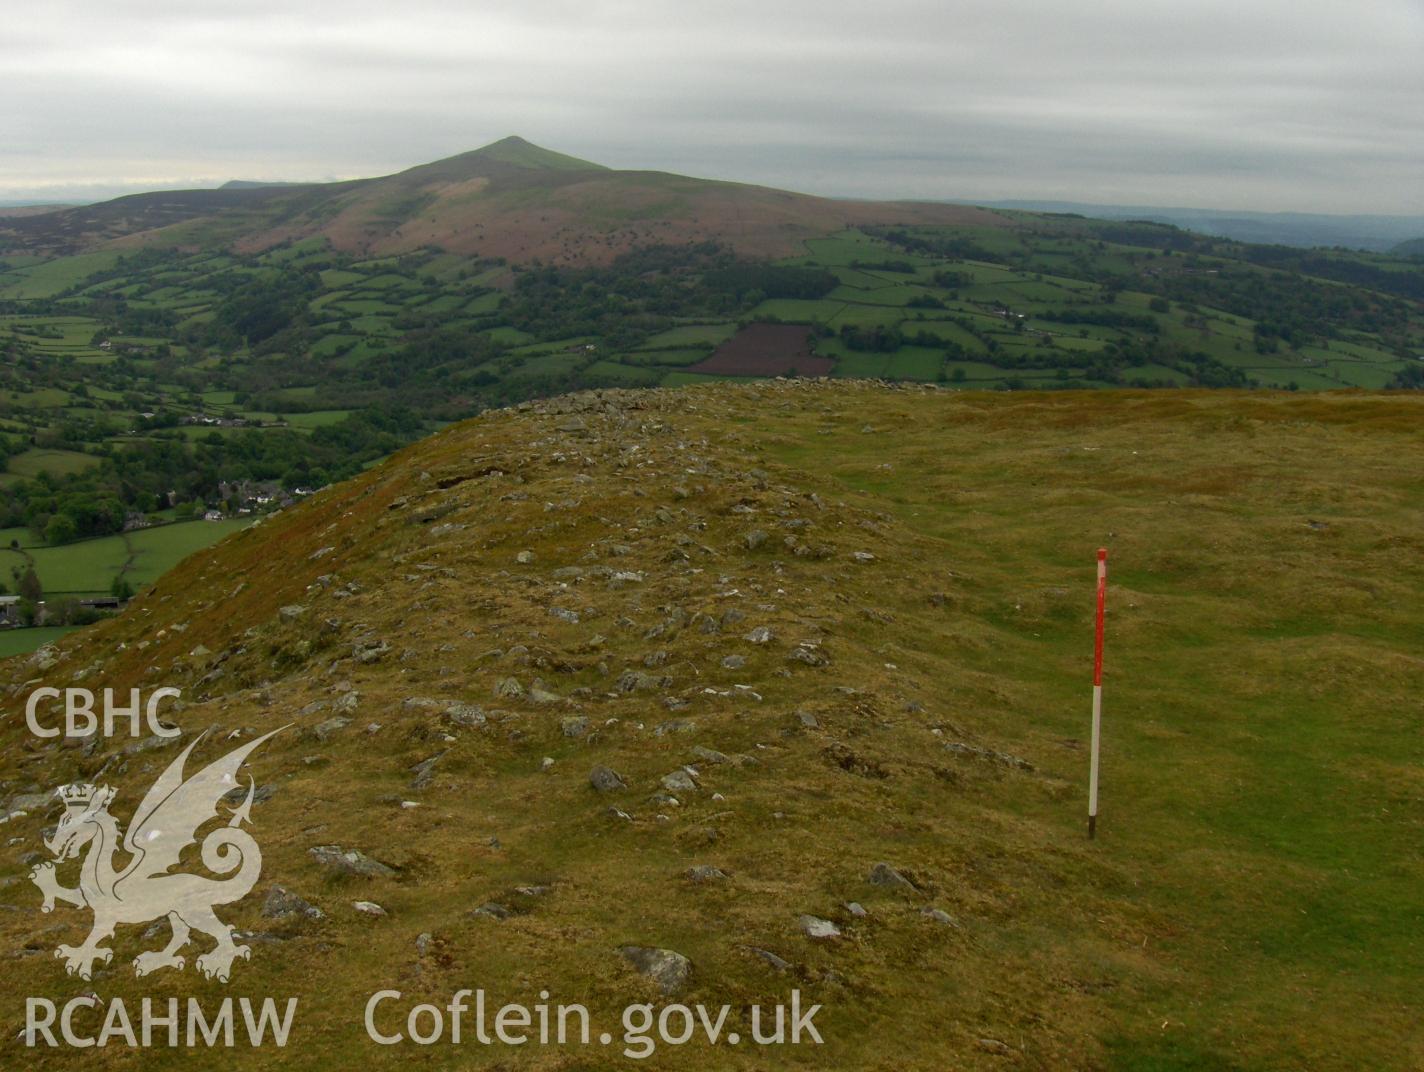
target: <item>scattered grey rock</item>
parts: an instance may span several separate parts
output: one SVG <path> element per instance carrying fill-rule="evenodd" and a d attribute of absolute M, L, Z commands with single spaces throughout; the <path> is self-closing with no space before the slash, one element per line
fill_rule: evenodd
<path fill-rule="evenodd" d="M 791 966 L 789 962 L 768 950 L 756 947 L 747 947 L 749 951 L 761 959 L 778 972 L 786 972 Z"/>
<path fill-rule="evenodd" d="M 1034 770 L 1033 765 L 1021 757 L 962 742 L 947 742 L 944 746 L 945 750 L 957 755 L 988 761 L 1013 769 L 1029 772 Z"/>
<path fill-rule="evenodd" d="M 542 706 L 550 706 L 567 703 L 564 697 L 547 689 L 542 682 L 536 679 L 528 690 L 527 698 L 530 702 Z"/>
<path fill-rule="evenodd" d="M 841 933 L 838 927 L 831 921 L 810 915 L 805 913 L 798 918 L 798 924 L 803 933 L 808 937 L 813 939 L 822 940 L 839 938 Z"/>
<path fill-rule="evenodd" d="M 476 727 L 486 724 L 487 718 L 482 708 L 476 705 L 460 702 L 448 706 L 443 713 L 444 718 L 455 725 L 469 728 Z"/>
<path fill-rule="evenodd" d="M 555 606 L 548 607 L 548 615 L 557 619 L 576 625 L 579 621 L 579 615 L 574 611 L 563 607 Z"/>
<path fill-rule="evenodd" d="M 535 556 L 531 551 L 523 550 L 516 555 L 516 560 L 518 564 L 525 565 L 532 563 Z"/>
<path fill-rule="evenodd" d="M 798 711 L 797 714 L 798 721 L 803 728 L 812 729 L 819 729 L 820 725 L 818 719 L 813 713 L 805 711 Z"/>
<path fill-rule="evenodd" d="M 496 902 L 488 902 L 476 908 L 469 913 L 471 917 L 488 918 L 499 920 L 505 920 L 513 914 L 509 908 Z"/>
<path fill-rule="evenodd" d="M 684 870 L 684 877 L 693 882 L 700 883 L 726 880 L 729 876 L 718 867 L 711 865 L 697 865 Z"/>
<path fill-rule="evenodd" d="M 749 631 L 743 638 L 751 643 L 760 645 L 768 643 L 774 639 L 775 634 L 768 626 L 758 626 Z"/>
<path fill-rule="evenodd" d="M 597 764 L 591 771 L 589 777 L 590 783 L 594 789 L 600 792 L 611 792 L 627 788 L 626 783 L 620 775 L 607 766 Z"/>
<path fill-rule="evenodd" d="M 756 550 L 766 543 L 768 537 L 767 533 L 759 529 L 753 529 L 745 534 L 742 541 L 745 547 L 749 550 Z"/>
<path fill-rule="evenodd" d="M 496 698 L 505 699 L 519 699 L 524 697 L 525 689 L 516 678 L 507 677 L 500 680 L 494 688 L 494 694 Z"/>
<path fill-rule="evenodd" d="M 306 613 L 307 607 L 295 604 L 291 604 L 280 607 L 278 612 L 280 621 L 289 624 L 297 620 Z"/>
<path fill-rule="evenodd" d="M 659 737 L 693 732 L 697 728 L 694 720 L 680 719 L 671 719 L 661 723 L 653 730 L 654 734 Z"/>
<path fill-rule="evenodd" d="M 570 738 L 583 738 L 589 731 L 589 718 L 582 716 L 571 716 L 561 719 L 561 731 L 564 736 Z"/>
<path fill-rule="evenodd" d="M 323 845 L 310 848 L 307 852 L 319 863 L 339 873 L 362 877 L 391 877 L 397 873 L 394 869 L 372 858 L 357 850 L 345 850 L 335 845 Z"/>
<path fill-rule="evenodd" d="M 864 564 L 876 561 L 876 556 L 868 551 L 856 551 L 851 553 L 851 558 L 858 563 Z"/>
<path fill-rule="evenodd" d="M 11 798 L 6 807 L 9 812 L 19 811 L 32 812 L 58 802 L 56 792 L 47 792 L 18 794 Z"/>
<path fill-rule="evenodd" d="M 353 903 L 353 908 L 362 913 L 368 915 L 375 917 L 383 917 L 388 914 L 386 910 L 378 904 L 370 901 L 358 900 Z"/>
<path fill-rule="evenodd" d="M 844 906 L 848 913 L 854 917 L 859 918 L 865 918 L 868 914 L 865 908 L 857 902 L 847 902 Z"/>
<path fill-rule="evenodd" d="M 384 640 L 376 641 L 362 641 L 353 645 L 353 655 L 361 664 L 370 664 L 379 660 L 391 650 L 391 645 Z"/>
<path fill-rule="evenodd" d="M 656 983 L 664 996 L 671 996 L 682 990 L 689 981 L 693 965 L 685 956 L 672 950 L 634 946 L 621 946 L 619 952 L 633 967 L 640 974 Z"/>
<path fill-rule="evenodd" d="M 137 754 L 148 751 L 156 750 L 168 747 L 176 742 L 178 738 L 169 736 L 162 736 L 155 734 L 128 745 L 122 750 L 124 754 L 129 755 Z"/>
<path fill-rule="evenodd" d="M 698 782 L 694 775 L 685 768 L 671 772 L 661 778 L 661 785 L 670 792 L 695 792 L 699 787 Z"/>
<path fill-rule="evenodd" d="M 954 926 L 958 926 L 956 920 L 949 914 L 940 909 L 927 907 L 921 910 L 921 915 L 938 923 Z"/>
<path fill-rule="evenodd" d="M 45 645 L 36 650 L 28 659 L 28 663 L 42 671 L 48 670 L 54 667 L 60 660 L 60 654 L 58 649 L 51 645 Z"/>
<path fill-rule="evenodd" d="M 320 742 L 325 742 L 338 732 L 351 724 L 351 719 L 339 716 L 324 721 L 313 728 L 311 732 L 313 737 Z"/>
<path fill-rule="evenodd" d="M 884 862 L 878 862 L 871 867 L 867 880 L 871 884 L 888 888 L 913 890 L 917 888 L 914 883 L 889 864 Z"/>
<path fill-rule="evenodd" d="M 318 908 L 284 887 L 279 885 L 274 885 L 265 899 L 261 911 L 263 917 L 277 919 L 302 918 L 315 921 L 325 918 L 325 914 Z"/>
<path fill-rule="evenodd" d="M 444 754 L 442 751 L 414 765 L 410 768 L 412 775 L 410 786 L 412 790 L 423 790 L 432 783 L 436 766 Z"/>
<path fill-rule="evenodd" d="M 801 662 L 813 667 L 823 667 L 829 665 L 830 659 L 818 645 L 810 642 L 802 642 L 795 647 L 787 659 Z"/>
<path fill-rule="evenodd" d="M 732 654 L 724 657 L 721 661 L 721 666 L 726 669 L 733 670 L 741 669 L 746 663 L 746 657 L 736 654 Z"/>
<path fill-rule="evenodd" d="M 656 690 L 669 687 L 672 683 L 672 677 L 664 675 L 654 675 L 635 670 L 628 670 L 619 676 L 615 684 L 617 691 L 625 693 Z"/>
<path fill-rule="evenodd" d="M 270 784 L 265 784 L 254 788 L 252 798 L 254 806 L 261 804 L 270 799 L 276 792 L 276 787 Z M 247 796 L 248 788 L 240 785 L 225 793 L 221 799 L 229 805 L 241 805 Z"/>

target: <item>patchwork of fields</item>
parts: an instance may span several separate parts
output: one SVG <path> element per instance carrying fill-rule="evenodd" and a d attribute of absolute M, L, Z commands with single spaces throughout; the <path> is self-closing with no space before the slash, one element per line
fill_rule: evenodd
<path fill-rule="evenodd" d="M 780 322 L 810 326 L 815 363 L 797 373 L 946 382 L 984 388 L 1123 385 L 1174 386 L 1202 379 L 1179 360 L 1154 359 L 1155 352 L 1190 353 L 1230 371 L 1240 386 L 1311 389 L 1383 387 L 1424 352 L 1424 320 L 1414 302 L 1391 339 L 1349 324 L 1329 338 L 1312 337 L 1262 348 L 1256 319 L 1199 302 L 1167 301 L 1153 293 L 1164 279 L 1214 275 L 1227 259 L 1170 260 L 1169 251 L 1040 229 L 956 229 L 963 256 L 901 248 L 856 230 L 807 242 L 805 255 L 782 263 L 832 272 L 834 289 L 816 299 L 769 297 L 722 320 L 670 311 L 659 322 L 621 338 L 536 334 L 509 323 L 507 297 L 520 269 L 450 254 L 428 253 L 353 262 L 313 240 L 251 258 L 226 253 L 130 255 L 100 252 L 47 261 L 15 257 L 0 260 L 0 345 L 39 364 L 0 383 L 0 430 L 34 433 L 57 421 L 103 419 L 105 438 L 121 439 L 154 410 L 308 430 L 346 417 L 351 406 L 322 404 L 328 377 L 395 361 L 413 333 L 436 331 L 482 340 L 486 348 L 461 367 L 451 386 L 532 381 L 555 387 L 674 384 L 725 370 L 701 363 L 746 324 Z M 300 353 L 197 341 L 235 281 L 264 282 L 284 272 L 305 272 L 315 290 L 303 296 L 305 329 Z M 51 462 L 62 472 L 71 461 L 36 458 L 11 462 L 10 473 L 32 474 Z M 754 343 L 737 342 L 738 374 L 756 367 Z M 1143 289 L 1097 281 L 1108 270 L 1141 280 Z M 762 375 L 788 372 L 772 346 Z"/>
<path fill-rule="evenodd" d="M 774 263 L 742 260 L 715 246 L 647 248 L 603 267 L 555 268 L 435 251 L 357 260 L 313 238 L 250 256 L 226 250 L 113 249 L 51 259 L 18 255 L 0 257 L 0 488 L 8 525 L 22 527 L 0 575 L 33 565 L 48 592 L 102 594 L 119 578 L 139 586 L 225 531 L 208 523 L 162 527 L 67 544 L 67 538 L 117 530 L 88 528 L 97 507 L 148 514 L 181 504 L 200 514 L 237 480 L 315 487 L 350 475 L 405 441 L 479 410 L 584 387 L 682 385 L 710 380 L 798 375 L 933 382 L 969 389 L 1214 386 L 1301 389 L 1377 388 L 1419 382 L 1424 371 L 1424 265 L 1381 254 L 1283 251 L 1197 236 L 1164 226 L 1006 213 L 1002 225 L 855 230 L 807 240 L 801 255 Z M 77 524 L 45 538 L 47 520 L 67 509 Z"/>

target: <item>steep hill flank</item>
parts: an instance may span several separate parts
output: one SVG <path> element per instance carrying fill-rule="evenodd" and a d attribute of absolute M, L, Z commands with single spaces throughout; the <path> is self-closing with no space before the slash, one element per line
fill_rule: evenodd
<path fill-rule="evenodd" d="M 0 790 L 10 802 L 0 921 L 7 1031 L 29 995 L 300 995 L 289 1057 L 308 1068 L 397 1067 L 412 1049 L 370 1045 L 359 1026 L 366 997 L 381 987 L 442 1004 L 457 987 L 486 987 L 495 1001 L 580 1000 L 612 1031 L 626 1002 L 669 1000 L 617 950 L 628 945 L 677 951 L 692 965 L 677 999 L 737 1008 L 803 996 L 822 1005 L 823 1048 L 664 1047 L 649 1067 L 756 1068 L 1387 1067 L 1418 1040 L 1417 853 L 1419 637 L 1424 636 L 1419 399 L 1121 394 L 999 397 L 840 383 L 785 383 L 581 395 L 484 415 L 407 449 L 376 469 L 188 560 L 117 619 L 0 670 L 9 689 L 0 755 Z M 205 761 L 266 730 L 293 723 L 252 757 L 263 881 L 224 917 L 255 936 L 229 987 L 167 970 L 135 983 L 129 961 L 163 940 L 123 928 L 92 984 L 66 977 L 49 950 L 84 936 L 77 911 L 41 916 L 27 873 L 55 807 L 22 797 L 79 778 L 117 786 L 115 813 L 125 820 L 177 747 L 40 744 L 23 729 L 22 698 L 40 682 L 182 688 L 189 701 L 175 719 Z M 1093 547 L 1113 545 L 1104 832 L 1096 844 L 1081 837 Z M 627 1067 L 623 1057 L 598 1047 L 485 1052 L 442 1046 L 420 1052 L 436 1068 L 495 1058 L 523 1067 Z M 264 917 L 261 906 L 277 884 L 319 906 L 325 919 Z M 372 878 L 343 874 L 326 846 L 358 851 L 395 870 Z M 808 937 L 803 915 L 833 923 L 840 937 Z M 241 1050 L 233 1064 L 267 1068 L 274 1055 Z M 598 766 L 621 777 L 603 792 L 590 783 Z M 159 1051 L 143 1067 L 178 1067 L 184 1059 Z"/>
<path fill-rule="evenodd" d="M 456 253 L 562 263 L 603 263 L 637 245 L 719 240 L 749 255 L 787 255 L 800 252 L 803 240 L 866 224 L 999 223 L 1002 217 L 984 210 L 949 205 L 839 201 L 766 188 L 646 171 L 616 171 L 510 137 L 483 148 L 385 177 L 326 184 L 247 187 L 142 194 L 38 217 L 0 221 L 0 247 L 61 254 L 113 243 L 124 248 L 151 245 L 260 251 L 287 240 L 323 236 L 341 251 L 389 255 L 432 246 Z"/>

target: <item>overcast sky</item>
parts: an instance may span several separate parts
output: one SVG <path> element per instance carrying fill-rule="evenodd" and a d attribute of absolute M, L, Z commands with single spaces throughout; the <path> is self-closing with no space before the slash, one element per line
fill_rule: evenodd
<path fill-rule="evenodd" d="M 0 199 L 96 197 L 145 187 L 211 185 L 232 178 L 311 180 L 387 173 L 518 133 L 539 144 L 619 167 L 645 167 L 848 196 L 993 199 L 1028 198 L 1274 210 L 1424 214 L 1424 0 L 855 0 L 719 0 L 636 3 L 613 0 L 410 0 L 370 3 L 359 0 L 46 0 L 6 19 L 0 51 Z"/>

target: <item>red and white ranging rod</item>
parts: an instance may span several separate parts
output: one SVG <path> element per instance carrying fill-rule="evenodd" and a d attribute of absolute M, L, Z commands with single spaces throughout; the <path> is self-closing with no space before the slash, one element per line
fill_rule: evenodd
<path fill-rule="evenodd" d="M 1088 814 L 1088 835 L 1090 839 L 1095 837 L 1098 806 L 1103 654 L 1107 548 L 1099 548 L 1097 552 L 1097 578 L 1094 663 L 1090 757 L 1090 776 Z"/>

